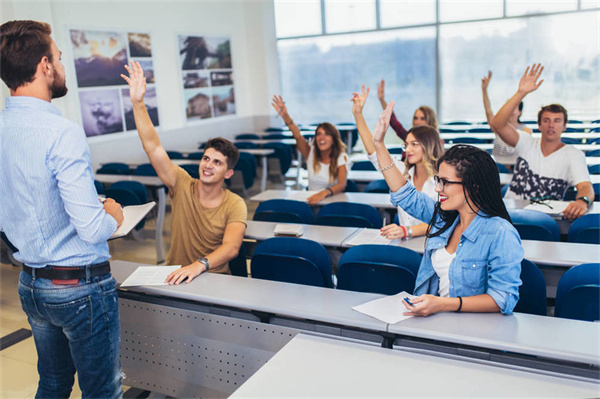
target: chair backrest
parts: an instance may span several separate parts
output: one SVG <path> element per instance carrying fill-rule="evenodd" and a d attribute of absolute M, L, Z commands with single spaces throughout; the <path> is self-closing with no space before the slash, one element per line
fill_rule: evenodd
<path fill-rule="evenodd" d="M 153 167 L 150 163 L 145 163 L 137 166 L 134 172 L 134 175 L 145 176 L 157 176 L 157 174 Z"/>
<path fill-rule="evenodd" d="M 175 151 L 166 151 L 170 159 L 185 159 L 185 158 L 181 152 Z"/>
<path fill-rule="evenodd" d="M 507 192 L 510 187 L 510 184 L 506 184 L 501 187 L 501 194 L 503 198 L 505 196 Z"/>
<path fill-rule="evenodd" d="M 258 244 L 254 251 L 251 262 L 251 273 L 253 278 L 332 288 L 331 261 L 326 249 L 319 243 L 307 239 L 287 237 L 273 237 Z"/>
<path fill-rule="evenodd" d="M 98 181 L 96 180 L 94 180 L 94 184 L 98 194 L 101 195 L 105 193 L 104 185 Z"/>
<path fill-rule="evenodd" d="M 585 214 L 574 221 L 571 225 L 568 232 L 568 241 L 570 242 L 596 244 L 600 244 L 600 214 Z"/>
<path fill-rule="evenodd" d="M 366 186 L 365 191 L 367 193 L 384 193 L 386 194 L 390 192 L 389 186 L 388 185 L 384 178 L 379 180 L 376 180 L 371 182 Z"/>
<path fill-rule="evenodd" d="M 256 140 L 260 139 L 260 136 L 256 134 L 252 133 L 242 133 L 244 134 L 239 134 L 235 136 L 235 140 Z"/>
<path fill-rule="evenodd" d="M 203 157 L 204 152 L 202 151 L 198 151 L 200 152 L 195 152 L 189 153 L 187 158 L 190 159 L 197 160 L 201 160 Z"/>
<path fill-rule="evenodd" d="M 550 215 L 540 212 L 531 210 L 519 209 L 509 209 L 509 214 L 513 223 L 521 238 L 527 240 L 550 241 L 560 241 L 560 230 L 556 221 Z"/>
<path fill-rule="evenodd" d="M 558 284 L 556 296 L 555 317 L 581 320 L 588 321 L 595 321 L 600 320 L 600 263 L 589 263 L 580 265 L 570 268 L 561 278 Z"/>
<path fill-rule="evenodd" d="M 390 245 L 359 245 L 351 248 L 343 254 L 339 262 L 337 276 L 338 281 L 337 288 L 352 291 L 377 293 L 392 295 L 404 291 L 411 293 L 414 291 L 416 277 L 421 262 L 422 256 L 415 251 L 402 247 Z"/>
<path fill-rule="evenodd" d="M 588 157 L 599 157 L 600 155 L 600 149 L 596 149 L 594 150 L 585 152 L 585 156 Z"/>
<path fill-rule="evenodd" d="M 180 164 L 182 165 L 178 165 L 187 172 L 192 178 L 199 179 L 199 165 L 197 164 Z"/>
<path fill-rule="evenodd" d="M 252 142 L 237 141 L 233 144 L 239 149 L 254 149 L 258 148 L 258 145 Z"/>
<path fill-rule="evenodd" d="M 600 174 L 600 164 L 593 164 L 595 165 L 590 165 L 588 166 L 588 170 L 590 174 Z"/>
<path fill-rule="evenodd" d="M 496 163 L 496 165 L 498 169 L 499 173 L 511 173 L 508 168 L 504 165 L 499 163 Z"/>
<path fill-rule="evenodd" d="M 269 127 L 265 129 L 264 128 L 264 132 L 279 132 L 288 131 L 290 130 L 286 127 Z"/>
<path fill-rule="evenodd" d="M 320 225 L 355 227 L 382 228 L 382 218 L 377 209 L 370 205 L 364 204 L 345 202 L 335 202 L 323 206 L 318 212 L 316 216 L 315 224 Z"/>
<path fill-rule="evenodd" d="M 371 171 L 375 171 L 376 169 L 373 164 L 369 161 L 359 161 L 352 163 L 351 170 Z"/>
<path fill-rule="evenodd" d="M 477 138 L 471 137 L 458 137 L 453 139 L 449 140 L 452 144 L 484 144 L 488 142 L 488 140 L 484 139 Z"/>
<path fill-rule="evenodd" d="M 237 257 L 229 261 L 229 267 L 232 275 L 242 277 L 248 277 L 247 268 L 246 252 L 243 242 L 242 244 Z"/>
<path fill-rule="evenodd" d="M 274 199 L 261 202 L 258 206 L 253 216 L 253 220 L 283 223 L 291 223 L 314 224 L 314 214 L 312 208 L 305 202 L 293 200 L 281 199 Z"/>
<path fill-rule="evenodd" d="M 360 191 L 355 181 L 352 180 L 347 178 L 346 185 L 344 192 L 360 192 Z"/>
<path fill-rule="evenodd" d="M 131 169 L 127 164 L 118 162 L 113 162 L 111 163 L 107 163 L 101 166 L 95 173 L 102 174 L 108 174 L 127 175 L 131 175 Z"/>
<path fill-rule="evenodd" d="M 450 126 L 465 125 L 471 125 L 471 122 L 465 121 L 451 121 L 444 124 Z"/>
<path fill-rule="evenodd" d="M 255 157 L 251 154 L 245 153 L 240 152 L 238 161 L 233 170 L 240 171 L 242 174 L 245 188 L 248 189 L 252 187 L 254 183 L 256 176 L 256 161 Z"/>
<path fill-rule="evenodd" d="M 290 138 L 291 137 L 284 135 L 286 134 L 278 133 L 271 133 L 266 135 L 262 138 L 265 140 L 282 140 Z"/>
<path fill-rule="evenodd" d="M 285 175 L 291 166 L 293 155 L 292 147 L 284 143 L 274 142 L 272 143 L 267 143 L 262 146 L 266 149 L 271 148 L 275 150 L 274 155 L 269 155 L 269 158 L 275 158 L 279 159 L 281 174 Z"/>
<path fill-rule="evenodd" d="M 467 132 L 470 133 L 492 133 L 492 130 L 489 128 L 469 128 Z"/>
<path fill-rule="evenodd" d="M 595 195 L 594 201 L 600 201 L 600 183 L 593 183 L 593 188 Z"/>
<path fill-rule="evenodd" d="M 142 183 L 135 181 L 117 181 L 109 186 L 109 189 L 114 189 L 129 190 L 135 193 L 138 198 L 140 204 L 148 203 L 148 192 L 146 188 Z"/>
<path fill-rule="evenodd" d="M 575 144 L 581 144 L 581 139 L 565 137 L 561 137 L 561 141 L 562 143 L 574 145 Z M 572 128 L 567 128 L 565 131 L 565 132 L 570 131 L 568 130 Z M 578 130 L 569 130 L 572 132 Z"/>
<path fill-rule="evenodd" d="M 389 151 L 390 154 L 401 155 L 405 152 L 404 151 L 403 148 L 399 147 L 395 147 L 397 148 L 390 148 Z"/>
<path fill-rule="evenodd" d="M 563 197 L 563 201 L 573 201 L 576 199 L 577 191 L 574 186 L 569 186 L 565 192 L 565 193 Z"/>
<path fill-rule="evenodd" d="M 547 316 L 547 307 L 546 284 L 544 276 L 542 272 L 536 264 L 524 258 L 521 264 L 521 272 L 520 276 L 522 284 L 519 288 L 519 300 L 514 310 L 516 312 Z"/>
<path fill-rule="evenodd" d="M 107 198 L 112 198 L 123 207 L 127 206 L 136 205 L 140 205 L 143 203 L 138 196 L 133 190 L 124 188 L 112 188 L 112 186 L 108 189 L 107 189 L 105 194 Z M 143 228 L 145 224 L 145 219 L 143 219 L 134 229 L 139 230 Z"/>

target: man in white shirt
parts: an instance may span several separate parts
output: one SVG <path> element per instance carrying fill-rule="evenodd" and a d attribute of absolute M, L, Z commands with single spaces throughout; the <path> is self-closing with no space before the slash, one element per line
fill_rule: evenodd
<path fill-rule="evenodd" d="M 541 133 L 541 140 L 515 128 L 508 123 L 512 113 L 526 95 L 536 90 L 544 80 L 538 81 L 543 70 L 541 64 L 534 64 L 531 68 L 527 68 L 521 80 L 517 91 L 496 114 L 491 123 L 492 127 L 504 142 L 514 147 L 517 158 L 511 183 L 505 198 L 526 199 L 535 198 L 561 200 L 569 186 L 574 186 L 577 190 L 577 199 L 568 205 L 563 214 L 565 218 L 575 219 L 586 213 L 594 198 L 594 193 L 587 167 L 584 153 L 574 147 L 561 142 L 561 134 L 566 128 L 567 120 L 567 111 L 561 105 L 553 104 L 542 107 L 538 114 L 538 126 Z"/>

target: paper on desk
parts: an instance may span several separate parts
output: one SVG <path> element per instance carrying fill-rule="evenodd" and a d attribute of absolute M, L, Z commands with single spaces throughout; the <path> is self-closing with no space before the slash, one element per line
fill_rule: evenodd
<path fill-rule="evenodd" d="M 123 208 L 123 213 L 124 219 L 121 225 L 109 239 L 113 239 L 122 237 L 128 234 L 136 225 L 142 221 L 142 220 L 156 204 L 154 201 L 148 203 L 140 205 L 135 205 L 127 206 Z"/>
<path fill-rule="evenodd" d="M 522 208 L 528 210 L 533 210 L 538 211 L 549 214 L 559 214 L 563 212 L 570 203 L 567 201 L 555 201 L 552 200 L 548 201 L 544 201 L 544 203 L 533 203 Z"/>
<path fill-rule="evenodd" d="M 173 266 L 139 266 L 121 285 L 121 287 L 136 286 L 159 285 L 166 285 L 165 281 L 168 275 L 182 266 L 178 265 Z"/>
<path fill-rule="evenodd" d="M 305 201 L 311 196 L 319 192 L 317 191 L 299 191 L 286 198 L 287 199 L 295 200 L 300 201 Z"/>
<path fill-rule="evenodd" d="M 297 224 L 277 224 L 274 229 L 274 236 L 288 236 L 301 237 L 303 234 L 303 225 Z"/>
<path fill-rule="evenodd" d="M 380 235 L 380 230 L 376 229 L 370 229 L 362 228 L 348 240 L 343 245 L 352 246 L 369 244 L 386 245 L 392 243 L 396 243 L 396 240 L 390 240 Z"/>
<path fill-rule="evenodd" d="M 352 309 L 382 321 L 389 324 L 394 324 L 400 321 L 413 317 L 414 316 L 406 316 L 402 314 L 407 311 L 407 310 L 403 303 L 403 299 L 407 296 L 410 300 L 416 297 L 403 291 L 403 292 L 392 296 L 388 296 L 381 298 L 353 307 Z"/>

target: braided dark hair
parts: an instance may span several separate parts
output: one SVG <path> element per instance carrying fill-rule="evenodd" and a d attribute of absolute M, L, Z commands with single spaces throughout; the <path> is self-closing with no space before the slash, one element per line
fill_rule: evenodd
<path fill-rule="evenodd" d="M 463 192 L 468 205 L 474 213 L 475 208 L 479 210 L 479 214 L 486 217 L 498 216 L 512 223 L 510 217 L 502 199 L 498 169 L 490 154 L 473 146 L 460 144 L 452 147 L 438 160 L 438 171 L 442 161 L 456 168 L 457 177 L 462 179 Z M 445 211 L 441 209 L 441 205 L 438 201 L 435 206 L 435 210 L 427 230 L 427 237 L 433 237 L 438 236 L 450 228 L 459 214 L 457 210 Z M 431 229 L 435 224 L 438 214 L 444 225 L 437 231 L 431 234 Z"/>

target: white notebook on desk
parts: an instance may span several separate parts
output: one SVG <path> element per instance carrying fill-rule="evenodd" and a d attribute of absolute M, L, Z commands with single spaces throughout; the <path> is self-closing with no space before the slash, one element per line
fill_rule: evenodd
<path fill-rule="evenodd" d="M 303 234 L 303 226 L 298 224 L 277 224 L 274 229 L 274 236 L 282 236 L 301 237 Z"/>
<path fill-rule="evenodd" d="M 545 201 L 541 203 L 533 203 L 522 208 L 528 210 L 533 210 L 538 211 L 549 214 L 559 214 L 563 212 L 570 203 L 571 202 L 565 201 L 557 201 L 552 200 L 548 201 Z"/>
<path fill-rule="evenodd" d="M 384 245 L 395 244 L 397 245 L 399 241 L 397 240 L 390 240 L 386 238 L 380 234 L 380 230 L 376 229 L 370 229 L 362 228 L 356 233 L 348 240 L 343 245 L 353 246 L 369 244 Z"/>
<path fill-rule="evenodd" d="M 154 201 L 148 203 L 140 205 L 133 205 L 124 207 L 123 210 L 124 219 L 121 225 L 110 238 L 109 240 L 119 238 L 125 236 L 131 232 L 135 226 L 143 220 L 143 219 L 156 204 Z"/>

